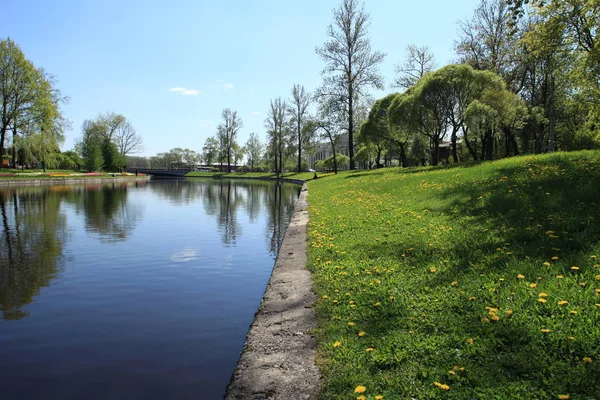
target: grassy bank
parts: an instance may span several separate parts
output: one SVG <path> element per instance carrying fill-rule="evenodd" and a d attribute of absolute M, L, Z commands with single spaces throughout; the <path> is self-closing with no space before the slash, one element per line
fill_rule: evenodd
<path fill-rule="evenodd" d="M 320 365 L 324 376 L 321 399 L 391 399 L 560 398 L 582 399 L 600 398 L 600 184 L 600 152 L 583 152 L 508 159 L 491 163 L 433 170 L 390 169 L 344 173 L 310 182 L 309 264 L 313 271 L 318 298 Z"/>

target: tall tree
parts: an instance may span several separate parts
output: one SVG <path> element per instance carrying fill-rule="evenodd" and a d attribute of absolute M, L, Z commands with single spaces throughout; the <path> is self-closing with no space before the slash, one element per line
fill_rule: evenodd
<path fill-rule="evenodd" d="M 415 45 L 408 45 L 406 51 L 406 56 L 403 64 L 397 64 L 395 67 L 395 71 L 397 75 L 393 83 L 393 87 L 401 88 L 405 90 L 415 85 L 425 74 L 434 70 L 435 68 L 435 60 L 434 55 L 428 46 L 419 47 Z"/>
<path fill-rule="evenodd" d="M 340 116 L 342 115 L 339 109 L 340 103 L 329 97 L 320 97 L 318 101 L 318 108 L 316 118 L 314 122 L 316 131 L 319 132 L 321 137 L 330 143 L 333 160 L 333 166 L 334 172 L 336 175 L 338 171 L 337 152 L 337 147 L 342 130 L 340 129 L 341 121 Z"/>
<path fill-rule="evenodd" d="M 283 171 L 283 162 L 284 154 L 289 137 L 290 130 L 289 127 L 289 122 L 287 119 L 287 110 L 288 108 L 286 102 L 280 98 L 270 101 L 270 108 L 265 121 L 265 125 L 268 134 L 270 151 L 274 160 L 275 171 L 278 177 Z"/>
<path fill-rule="evenodd" d="M 310 139 L 304 136 L 311 131 L 309 130 L 305 130 L 304 127 L 308 119 L 308 109 L 311 97 L 309 93 L 305 90 L 304 86 L 295 83 L 292 89 L 292 99 L 289 109 L 290 121 L 293 125 L 294 123 L 297 147 L 297 172 L 301 172 L 302 168 L 302 152 L 306 144 Z"/>
<path fill-rule="evenodd" d="M 348 132 L 350 164 L 350 169 L 355 169 L 354 154 L 354 136 L 355 124 L 354 117 L 356 100 L 366 92 L 369 87 L 383 89 L 383 80 L 378 70 L 378 65 L 385 59 L 385 54 L 372 50 L 369 38 L 367 37 L 370 17 L 364 8 L 364 4 L 360 7 L 357 0 L 342 0 L 341 4 L 333 10 L 333 22 L 329 25 L 327 33 L 329 39 L 323 46 L 316 49 L 316 53 L 323 59 L 326 65 L 322 72 L 323 78 L 323 84 L 317 93 L 317 97 L 327 96 L 341 104 L 339 108 L 343 113 L 347 124 L 345 128 Z"/>
<path fill-rule="evenodd" d="M 58 144 L 63 140 L 62 131 L 67 121 L 63 118 L 60 109 L 60 104 L 66 100 L 54 86 L 54 78 L 42 69 L 37 69 L 31 61 L 27 60 L 18 45 L 9 38 L 0 42 L 0 157 L 4 155 L 6 135 L 10 129 L 13 133 L 13 145 L 12 158 L 15 165 L 17 154 L 17 144 L 22 143 L 28 147 L 38 149 L 37 158 L 43 158 L 40 152 L 48 152 L 50 148 L 58 148 Z M 26 133 L 30 138 L 26 141 L 17 138 L 19 133 Z M 45 131 L 45 135 L 40 135 Z"/>
<path fill-rule="evenodd" d="M 263 146 L 257 134 L 253 132 L 251 133 L 249 138 L 245 145 L 246 152 L 247 156 L 247 163 L 252 172 L 254 170 L 260 161 L 263 154 Z"/>
<path fill-rule="evenodd" d="M 239 130 L 243 127 L 243 123 L 237 112 L 230 109 L 224 109 L 222 112 L 222 122 L 219 124 L 217 133 L 221 146 L 221 151 L 224 157 L 227 161 L 228 168 L 228 172 L 231 172 L 231 161 L 233 157 L 233 149 Z"/>

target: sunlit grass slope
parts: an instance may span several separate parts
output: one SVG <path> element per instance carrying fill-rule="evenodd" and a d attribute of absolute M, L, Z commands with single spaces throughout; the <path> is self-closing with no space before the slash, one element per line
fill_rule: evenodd
<path fill-rule="evenodd" d="M 516 158 L 483 164 L 435 169 L 389 169 L 361 172 L 349 172 L 310 182 L 309 264 L 313 271 L 318 298 L 319 336 L 319 362 L 324 375 L 321 399 L 434 399 L 438 398 L 473 399 L 600 398 L 600 152 L 580 152 Z"/>

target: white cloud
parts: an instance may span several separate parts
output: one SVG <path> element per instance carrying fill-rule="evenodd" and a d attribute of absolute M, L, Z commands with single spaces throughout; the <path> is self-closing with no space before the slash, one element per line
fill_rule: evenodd
<path fill-rule="evenodd" d="M 173 92 L 178 92 L 182 94 L 183 95 L 190 95 L 194 96 L 199 94 L 202 92 L 199 90 L 191 89 L 179 87 L 174 87 L 169 90 Z"/>
<path fill-rule="evenodd" d="M 223 87 L 223 90 L 228 91 L 233 89 L 234 87 L 235 86 L 231 83 L 228 83 L 223 81 L 219 79 L 218 79 L 215 81 Z"/>

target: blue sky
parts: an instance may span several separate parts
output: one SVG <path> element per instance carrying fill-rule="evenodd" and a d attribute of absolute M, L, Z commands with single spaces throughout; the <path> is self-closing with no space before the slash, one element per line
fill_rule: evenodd
<path fill-rule="evenodd" d="M 85 119 L 94 118 L 97 114 L 111 111 L 125 115 L 144 139 L 144 151 L 139 154 L 149 156 L 178 146 L 200 151 L 206 138 L 215 134 L 223 108 L 237 110 L 244 124 L 238 140 L 243 144 L 253 131 L 265 140 L 264 122 L 270 98 L 289 97 L 293 83 L 301 83 L 311 92 L 320 85 L 323 65 L 314 49 L 326 41 L 326 30 L 338 0 L 307 0 L 294 2 L 278 0 L 243 1 L 239 0 L 183 0 L 161 1 L 119 0 L 92 1 L 0 0 L 2 15 L 0 38 L 11 37 L 24 51 L 26 57 L 58 78 L 58 88 L 72 100 L 64 108 L 65 115 L 72 121 L 73 129 L 67 132 L 63 150 L 71 149 Z M 388 54 L 380 69 L 388 84 L 394 78 L 394 65 L 403 60 L 406 46 L 410 44 L 431 46 L 439 66 L 451 62 L 456 58 L 453 49 L 458 20 L 469 18 L 480 0 L 441 1 L 367 0 L 364 5 L 371 16 L 370 36 L 373 48 Z M 384 92 L 374 92 L 380 98 Z"/>

